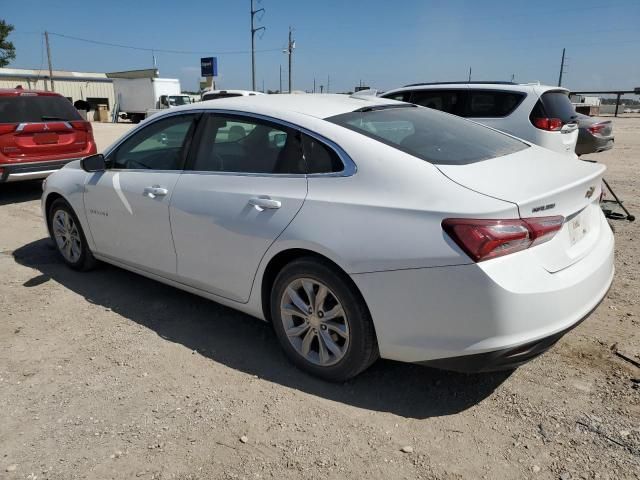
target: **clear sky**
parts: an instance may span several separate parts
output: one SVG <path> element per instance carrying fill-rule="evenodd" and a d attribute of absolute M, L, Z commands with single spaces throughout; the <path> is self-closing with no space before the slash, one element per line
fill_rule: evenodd
<path fill-rule="evenodd" d="M 574 90 L 628 88 L 640 86 L 640 0 L 587 0 L 564 2 L 541 0 L 480 1 L 448 0 L 325 0 L 312 2 L 300 0 L 263 0 L 256 8 L 265 7 L 266 13 L 258 24 L 267 27 L 262 38 L 256 37 L 256 77 L 258 89 L 279 89 L 279 69 L 282 65 L 283 88 L 287 88 L 287 56 L 281 52 L 286 47 L 288 27 L 293 26 L 296 45 L 293 61 L 294 90 L 310 90 L 314 81 L 325 86 L 330 75 L 330 91 L 351 91 L 361 80 L 369 86 L 384 90 L 412 82 L 466 80 L 470 66 L 474 80 L 511 80 L 557 84 L 562 47 L 567 49 L 567 67 L 562 84 Z M 17 28 L 11 36 L 18 54 L 11 66 L 22 68 L 47 68 L 41 33 L 45 30 L 75 37 L 147 48 L 203 52 L 182 54 L 156 53 L 160 76 L 180 78 L 184 90 L 197 90 L 199 78 L 199 58 L 207 53 L 218 56 L 221 88 L 251 88 L 249 14 L 250 0 L 193 0 L 182 2 L 162 0 L 60 1 L 0 0 L 0 16 Z M 103 72 L 152 67 L 152 52 L 97 45 L 51 35 L 53 69 Z"/>

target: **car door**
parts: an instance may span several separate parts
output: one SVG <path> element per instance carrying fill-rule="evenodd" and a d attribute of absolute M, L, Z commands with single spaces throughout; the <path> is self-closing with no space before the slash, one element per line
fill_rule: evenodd
<path fill-rule="evenodd" d="M 248 301 L 254 277 L 261 259 L 269 247 L 293 219 L 302 206 L 307 193 L 307 182 L 299 132 L 277 123 L 246 115 L 212 113 L 203 115 L 187 168 L 176 184 L 170 206 L 170 216 L 177 257 L 177 270 L 180 281 L 197 288 L 239 302 Z"/>
<path fill-rule="evenodd" d="M 121 261 L 129 265 L 163 276 L 176 276 L 176 258 L 169 221 L 169 203 L 176 183 L 183 169 L 190 140 L 194 131 L 197 114 L 187 114 L 171 115 L 151 122 L 131 135 L 107 156 L 107 171 L 92 173 L 85 186 L 84 202 L 90 230 L 94 241 L 96 253 Z"/>

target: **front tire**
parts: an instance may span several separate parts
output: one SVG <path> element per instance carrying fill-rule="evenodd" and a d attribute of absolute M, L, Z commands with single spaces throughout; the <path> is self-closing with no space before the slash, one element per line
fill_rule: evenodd
<path fill-rule="evenodd" d="M 97 262 L 89 248 L 83 231 L 79 221 L 70 205 L 64 199 L 60 198 L 53 202 L 49 210 L 48 217 L 49 230 L 58 252 L 66 264 L 75 270 L 86 271 L 94 268 Z"/>
<path fill-rule="evenodd" d="M 327 263 L 309 257 L 296 260 L 284 267 L 276 278 L 271 294 L 271 316 L 278 339 L 288 358 L 298 367 L 314 375 L 330 381 L 345 381 L 359 374 L 371 365 L 379 357 L 375 332 L 368 309 L 359 293 L 344 273 Z"/>

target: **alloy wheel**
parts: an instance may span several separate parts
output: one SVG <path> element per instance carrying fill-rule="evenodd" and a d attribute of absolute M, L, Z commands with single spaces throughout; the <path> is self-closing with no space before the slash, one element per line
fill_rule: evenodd
<path fill-rule="evenodd" d="M 280 303 L 281 318 L 287 338 L 298 354 L 313 364 L 325 367 L 337 364 L 345 355 L 348 349 L 350 332 L 348 319 L 342 305 L 334 293 L 325 285 L 317 280 L 308 278 L 298 278 L 289 283 L 285 290 Z"/>
<path fill-rule="evenodd" d="M 61 209 L 55 212 L 52 221 L 52 229 L 57 246 L 60 252 L 67 261 L 71 263 L 76 263 L 80 258 L 82 251 L 82 246 L 80 234 L 77 226 L 74 220 L 70 214 Z"/>

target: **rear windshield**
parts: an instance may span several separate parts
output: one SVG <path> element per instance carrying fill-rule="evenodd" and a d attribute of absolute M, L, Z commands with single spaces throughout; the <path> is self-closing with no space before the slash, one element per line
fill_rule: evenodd
<path fill-rule="evenodd" d="M 559 118 L 565 123 L 576 119 L 577 115 L 573 106 L 567 94 L 559 91 L 551 91 L 544 93 L 541 97 L 541 102 L 547 117 L 550 118 Z"/>
<path fill-rule="evenodd" d="M 203 97 L 203 101 L 218 99 L 223 98 L 228 98 L 242 96 L 241 94 L 231 93 L 217 93 L 213 94 L 205 94 Z"/>
<path fill-rule="evenodd" d="M 11 123 L 38 122 L 54 120 L 82 120 L 82 118 L 69 100 L 60 96 L 8 96 L 0 97 L 0 123 Z"/>
<path fill-rule="evenodd" d="M 462 118 L 437 111 L 429 108 L 407 106 L 400 108 L 388 108 L 366 111 L 356 111 L 331 117 L 327 120 L 389 145 L 433 164 L 452 165 L 468 164 L 513 153 L 524 149 L 529 146 L 521 141 Z"/>

